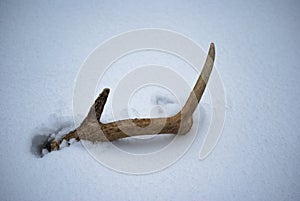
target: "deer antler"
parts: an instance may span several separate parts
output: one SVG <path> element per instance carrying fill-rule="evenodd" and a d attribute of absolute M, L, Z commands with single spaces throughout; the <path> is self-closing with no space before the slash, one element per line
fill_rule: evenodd
<path fill-rule="evenodd" d="M 94 142 L 101 141 L 112 141 L 132 136 L 155 134 L 186 134 L 191 129 L 193 122 L 192 116 L 202 96 L 208 81 L 213 67 L 215 56 L 215 48 L 213 43 L 211 43 L 207 57 L 204 66 L 200 75 L 183 108 L 174 116 L 163 118 L 140 118 L 121 120 L 108 123 L 102 123 L 100 120 L 103 110 L 109 94 L 110 89 L 105 88 L 92 105 L 88 114 L 78 128 L 70 132 L 60 139 L 58 140 L 52 139 L 46 142 L 43 147 L 49 151 L 59 150 L 60 146 L 64 140 L 68 142 L 72 139 L 80 140 L 80 139 Z"/>

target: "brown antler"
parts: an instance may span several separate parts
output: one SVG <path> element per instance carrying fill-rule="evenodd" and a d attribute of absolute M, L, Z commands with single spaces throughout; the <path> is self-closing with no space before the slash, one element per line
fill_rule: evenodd
<path fill-rule="evenodd" d="M 101 141 L 112 141 L 132 136 L 158 134 L 186 134 L 192 126 L 193 121 L 192 116 L 204 92 L 212 70 L 215 57 L 215 48 L 213 43 L 211 43 L 207 58 L 201 73 L 183 108 L 174 116 L 163 118 L 145 118 L 137 119 L 139 118 L 122 120 L 108 123 L 101 123 L 100 119 L 110 90 L 105 88 L 95 101 L 86 117 L 78 128 L 65 135 L 65 136 L 58 140 L 52 139 L 46 142 L 44 146 L 48 151 L 58 150 L 61 144 L 64 140 L 68 142 L 72 139 L 80 140 L 86 140 L 94 142 Z"/>

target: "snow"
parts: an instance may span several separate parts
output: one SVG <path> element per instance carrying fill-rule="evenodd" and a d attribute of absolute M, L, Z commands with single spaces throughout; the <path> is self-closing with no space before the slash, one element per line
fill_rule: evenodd
<path fill-rule="evenodd" d="M 299 123 L 300 115 L 300 107 L 299 30 L 299 1 L 228 1 L 224 2 L 210 1 L 124 1 L 73 1 L 55 1 L 0 1 L 0 62 L 1 66 L 0 91 L 1 99 L 0 170 L 0 200 L 177 200 L 300 200 L 300 153 L 299 149 L 300 131 Z M 197 137 L 188 151 L 182 158 L 168 168 L 155 173 L 143 175 L 132 175 L 119 173 L 103 166 L 93 159 L 80 143 L 75 142 L 69 147 L 47 154 L 42 158 L 36 157 L 36 147 L 32 147 L 32 143 L 43 141 L 43 136 L 52 133 L 61 133 L 72 127 L 72 101 L 74 84 L 81 65 L 90 52 L 99 44 L 117 34 L 134 29 L 147 27 L 169 29 L 185 35 L 198 43 L 206 50 L 211 42 L 215 43 L 217 52 L 216 65 L 222 77 L 226 91 L 227 103 L 226 119 L 222 136 L 213 152 L 203 161 L 198 159 L 199 151 L 210 120 L 211 108 L 208 92 L 199 106 L 200 115 L 200 126 Z M 151 62 L 151 58 L 161 65 L 170 66 L 176 71 L 180 72 L 184 63 L 163 54 L 153 53 L 140 53 L 127 58 L 114 66 L 111 73 L 118 72 L 114 78 L 108 77 L 99 84 L 98 92 L 105 86 L 114 89 L 116 80 L 130 69 Z M 154 88 L 148 90 L 148 98 L 143 96 L 147 93 L 142 91 L 132 98 L 129 117 L 151 115 L 147 108 L 162 104 L 166 114 L 176 111 L 178 100 L 166 90 Z M 151 148 L 143 145 L 139 139 L 126 139 L 124 143 L 116 142 L 129 151 L 149 152 Z M 154 138 L 152 144 L 161 147 L 171 139 L 167 135 L 160 139 Z M 193 84 L 197 76 L 192 70 L 181 73 Z M 107 108 L 102 120 L 110 122 L 111 118 Z M 161 110 L 154 110 L 152 115 L 160 115 Z M 96 147 L 107 146 L 104 144 L 90 144 Z M 128 64 L 121 68 L 117 66 L 122 64 Z"/>

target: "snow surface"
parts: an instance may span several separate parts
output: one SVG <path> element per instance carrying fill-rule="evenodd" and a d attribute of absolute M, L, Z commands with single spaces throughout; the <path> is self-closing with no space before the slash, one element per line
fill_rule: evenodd
<path fill-rule="evenodd" d="M 165 1 L 146 1 L 142 0 L 130 1 L 11 1 L 1 0 L 0 5 L 0 62 L 1 66 L 0 91 L 1 98 L 0 171 L 0 200 L 7 200 L 300 200 L 300 125 L 300 105 L 299 30 L 300 6 L 298 1 L 257 0 L 251 1 Z M 151 27 L 169 29 L 186 35 L 206 49 L 211 41 L 216 44 L 217 52 L 216 64 L 224 82 L 228 104 L 224 132 L 218 144 L 210 156 L 201 162 L 198 157 L 203 138 L 200 133 L 187 153 L 173 165 L 162 171 L 151 174 L 138 176 L 118 173 L 101 165 L 90 156 L 80 143 L 74 143 L 71 147 L 48 154 L 43 158 L 37 158 L 31 145 L 44 137 L 35 136 L 58 132 L 72 125 L 72 98 L 75 79 L 82 63 L 87 56 L 96 46 L 114 35 L 134 29 Z M 162 91 L 157 92 L 153 89 L 152 97 L 147 98 L 149 105 L 162 104 L 169 104 L 169 111 L 176 109 L 176 99 Z M 200 108 L 204 130 L 209 126 L 210 103 L 206 93 Z M 145 114 L 140 104 L 128 113 L 133 116 Z M 193 84 L 196 75 L 185 73 Z M 108 86 L 113 85 L 113 78 L 104 83 Z M 167 63 L 176 70 L 180 70 L 178 65 Z M 138 98 L 132 99 L 134 104 L 141 102 Z M 166 61 L 162 58 L 156 59 L 157 63 Z M 143 145 L 136 148 L 143 152 Z M 157 110 L 154 115 L 159 115 L 161 110 Z M 107 113 L 104 120 L 110 121 Z"/>

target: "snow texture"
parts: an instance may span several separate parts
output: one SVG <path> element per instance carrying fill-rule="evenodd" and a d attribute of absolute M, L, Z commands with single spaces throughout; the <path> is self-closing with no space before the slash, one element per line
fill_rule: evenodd
<path fill-rule="evenodd" d="M 300 5 L 298 1 L 290 0 L 286 1 L 270 0 L 238 1 L 188 0 L 146 1 L 142 0 L 130 1 L 77 1 L 31 1 L 1 0 L 0 5 L 0 62 L 1 66 L 0 83 L 1 109 L 0 160 L 0 200 L 248 200 L 300 200 L 300 125 L 300 70 L 299 66 L 300 44 L 299 33 Z M 70 147 L 46 155 L 42 158 L 36 157 L 37 145 L 50 133 L 61 133 L 72 127 L 72 98 L 74 84 L 81 65 L 89 53 L 98 45 L 110 37 L 123 32 L 141 28 L 163 28 L 179 32 L 194 40 L 206 50 L 211 42 L 215 42 L 217 51 L 216 66 L 220 72 L 224 83 L 228 103 L 224 132 L 218 144 L 209 157 L 202 161 L 197 158 L 203 139 L 203 134 L 208 126 L 211 109 L 208 92 L 200 104 L 201 121 L 199 134 L 189 150 L 180 160 L 165 170 L 152 174 L 136 176 L 118 173 L 101 165 L 90 156 L 80 143 L 76 142 Z M 142 109 L 157 106 L 165 109 L 151 111 L 155 115 L 162 115 L 174 112 L 179 106 L 176 98 L 154 87 L 148 97 L 133 98 L 127 116 L 152 116 L 150 111 Z M 168 59 L 162 54 L 154 53 L 148 56 L 139 57 L 138 62 L 153 63 L 169 66 L 180 73 L 183 69 L 192 69 L 174 59 Z M 99 92 L 104 86 L 112 88 L 120 76 L 136 66 L 135 60 L 129 58 L 125 67 L 107 73 L 117 73 L 115 77 L 109 77 L 99 84 Z M 192 70 L 182 73 L 193 85 L 196 75 Z M 104 122 L 112 120 L 107 107 L 103 118 Z M 169 140 L 167 135 L 160 140 L 156 140 L 159 147 Z M 129 148 L 139 139 L 133 139 L 123 146 Z M 143 152 L 148 151 L 138 144 L 136 148 Z M 90 146 L 102 146 L 98 144 Z"/>

